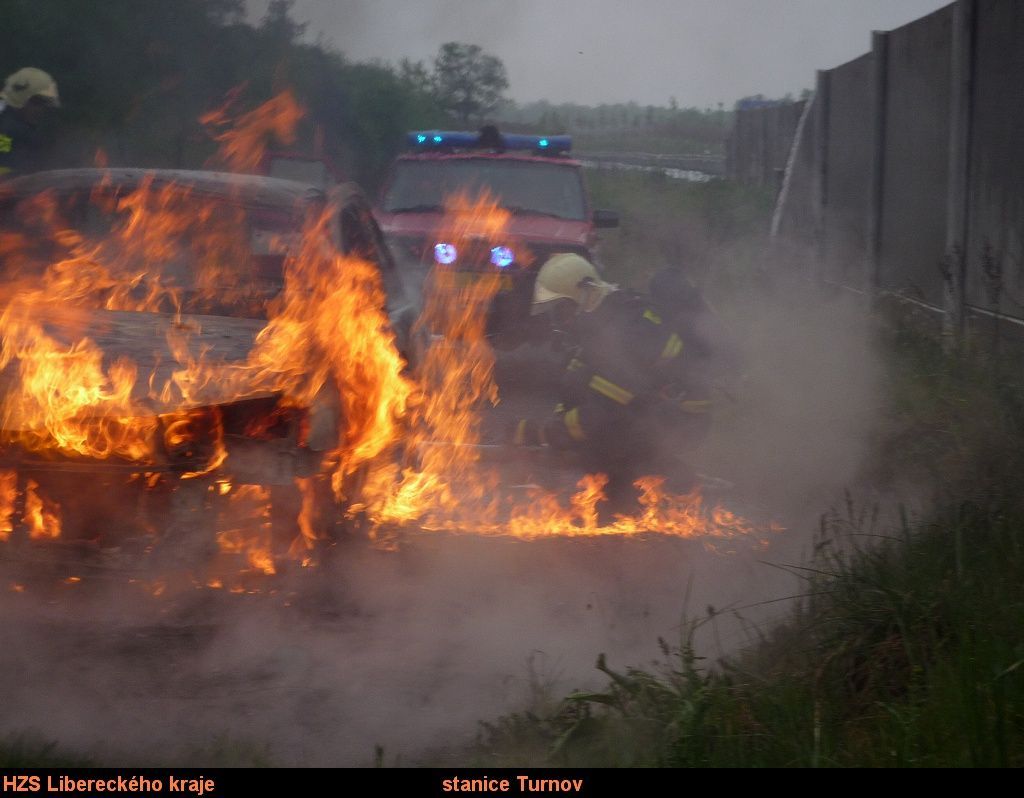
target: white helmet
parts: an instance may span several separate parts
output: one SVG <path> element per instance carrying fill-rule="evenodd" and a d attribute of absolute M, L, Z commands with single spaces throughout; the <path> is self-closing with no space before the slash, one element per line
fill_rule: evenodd
<path fill-rule="evenodd" d="M 57 108 L 60 105 L 56 82 L 46 71 L 32 67 L 25 67 L 11 74 L 6 80 L 0 97 L 9 105 L 14 108 L 24 108 L 32 98 L 37 97 L 44 99 Z"/>
<path fill-rule="evenodd" d="M 545 304 L 558 299 L 569 299 L 576 303 L 583 312 L 590 312 L 596 309 L 607 295 L 618 289 L 616 285 L 602 281 L 596 269 L 589 261 L 574 253 L 561 253 L 553 256 L 542 266 L 537 275 L 531 312 L 535 314 L 543 312 Z"/>

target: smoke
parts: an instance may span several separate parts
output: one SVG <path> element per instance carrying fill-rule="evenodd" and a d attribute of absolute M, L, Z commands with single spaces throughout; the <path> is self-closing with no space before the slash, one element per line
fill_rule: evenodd
<path fill-rule="evenodd" d="M 856 487 L 877 426 L 880 400 L 881 361 L 875 347 L 864 297 L 840 289 L 823 287 L 785 273 L 786 264 L 773 264 L 778 272 L 771 280 L 726 301 L 723 311 L 729 313 L 743 343 L 747 369 L 734 406 L 727 408 L 707 458 L 744 488 L 746 493 L 792 519 L 804 517 L 807 512 L 818 512 L 840 489 Z"/>
<path fill-rule="evenodd" d="M 424 536 L 397 553 L 357 548 L 339 553 L 338 561 L 279 581 L 274 594 L 240 595 L 204 590 L 149 597 L 123 582 L 86 577 L 79 583 L 26 579 L 24 570 L 7 567 L 3 584 L 19 579 L 25 591 L 3 593 L 0 604 L 8 621 L 0 632 L 2 731 L 29 733 L 107 763 L 236 764 L 267 759 L 281 765 L 369 765 L 379 744 L 390 762 L 414 763 L 422 751 L 444 749 L 471 741 L 479 720 L 524 707 L 538 686 L 548 685 L 555 694 L 596 683 L 593 665 L 597 652 L 607 651 L 613 662 L 645 662 L 657 656 L 657 635 L 672 637 L 681 619 L 687 574 L 703 562 L 694 590 L 704 593 L 713 568 L 725 583 L 735 583 L 738 562 L 709 555 L 693 542 L 660 540 L 638 546 L 629 541 L 552 541 L 544 543 Z"/>
<path fill-rule="evenodd" d="M 739 341 L 748 374 L 722 411 L 717 430 L 691 459 L 697 470 L 736 485 L 713 498 L 758 525 L 779 524 L 766 549 L 738 538 L 729 549 L 706 550 L 702 541 L 667 537 L 518 540 L 421 532 L 407 534 L 395 552 L 348 540 L 321 564 L 245 583 L 253 593 L 193 585 L 190 579 L 138 571 L 139 564 L 79 541 L 45 546 L 8 543 L 0 561 L 0 674 L 0 734 L 30 733 L 106 764 L 240 764 L 262 761 L 291 765 L 369 765 L 380 745 L 388 763 L 413 763 L 439 749 L 458 749 L 472 740 L 479 721 L 524 708 L 543 691 L 552 698 L 604 682 L 593 662 L 602 651 L 613 666 L 646 665 L 659 657 L 659 637 L 678 644 L 688 622 L 721 612 L 695 642 L 710 659 L 735 651 L 751 639 L 746 624 L 766 625 L 782 608 L 772 601 L 801 589 L 793 575 L 765 563 L 795 563 L 807 547 L 818 514 L 856 482 L 876 425 L 880 371 L 860 298 L 789 278 L 783 259 L 758 253 L 754 264 L 765 279 L 729 281 L 722 271 L 740 259 L 740 250 L 691 239 L 699 234 L 673 220 L 648 233 L 667 242 L 665 252 L 697 252 L 711 262 L 707 289 Z M 123 491 L 107 496 L 106 513 L 71 519 L 86 527 L 135 517 L 141 510 Z M 514 371 L 557 373 L 550 351 L 516 352 Z M 539 416 L 552 406 L 545 378 L 530 383 L 522 408 Z M 551 476 L 569 487 L 576 481 L 567 472 Z"/>
<path fill-rule="evenodd" d="M 765 625 L 783 610 L 769 601 L 799 591 L 797 579 L 765 563 L 794 563 L 807 547 L 817 514 L 856 480 L 874 426 L 879 372 L 856 296 L 822 293 L 797 281 L 773 280 L 758 291 L 736 291 L 720 303 L 742 342 L 749 369 L 742 391 L 695 462 L 705 472 L 737 483 L 725 503 L 755 520 L 783 524 L 766 550 L 738 543 L 733 553 L 707 551 L 699 541 L 664 538 L 524 541 L 419 533 L 394 552 L 343 544 L 320 566 L 281 574 L 252 595 L 179 586 L 154 597 L 140 587 L 145 578 L 102 563 L 13 553 L 0 567 L 0 609 L 7 620 L 0 631 L 0 733 L 27 733 L 108 763 L 367 765 L 382 746 L 385 764 L 414 764 L 429 752 L 456 750 L 472 741 L 480 722 L 527 706 L 541 691 L 552 697 L 604 683 L 593 662 L 604 651 L 613 666 L 646 665 L 659 658 L 658 637 L 677 644 L 686 621 L 706 616 L 709 606 L 727 613 L 705 627 L 697 644 L 712 659 L 751 641 L 748 623 Z"/>

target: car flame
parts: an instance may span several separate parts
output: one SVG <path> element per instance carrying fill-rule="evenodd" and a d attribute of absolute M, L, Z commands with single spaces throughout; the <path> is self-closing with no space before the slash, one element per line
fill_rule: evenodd
<path fill-rule="evenodd" d="M 243 205 L 212 199 L 189 186 L 148 179 L 126 192 L 100 180 L 83 207 L 67 207 L 51 192 L 26 198 L 14 209 L 29 232 L 0 230 L 0 253 L 7 279 L 0 293 L 0 440 L 0 541 L 10 541 L 20 527 L 31 541 L 62 536 L 62 507 L 44 485 L 46 464 L 101 462 L 124 467 L 124 480 L 153 493 L 180 490 L 187 481 L 202 486 L 202 501 L 216 519 L 216 543 L 222 556 L 243 558 L 246 572 L 273 575 L 286 554 L 306 564 L 340 515 L 365 519 L 371 539 L 388 546 L 404 528 L 523 538 L 658 534 L 714 540 L 756 535 L 758 527 L 720 507 L 706 505 L 700 495 L 672 496 L 654 474 L 637 483 L 643 494 L 635 513 L 602 524 L 599 512 L 606 477 L 587 474 L 569 500 L 539 488 L 522 495 L 504 491 L 499 470 L 480 461 L 482 408 L 499 403 L 492 351 L 485 334 L 487 307 L 501 285 L 497 272 L 479 271 L 469 281 L 431 280 L 416 335 L 431 341 L 412 376 L 401 356 L 385 310 L 386 297 L 377 266 L 362 257 L 343 253 L 338 241 L 337 209 L 330 202 L 300 218 L 301 236 L 283 232 L 290 220 L 273 219 L 262 246 L 279 260 L 283 284 L 277 292 L 260 291 L 251 220 Z M 238 483 L 230 436 L 262 440 L 281 424 L 297 449 L 308 444 L 312 426 L 327 413 L 336 436 L 320 449 L 316 469 L 291 483 L 299 498 L 292 541 L 278 546 L 269 510 L 274 494 L 264 485 Z M 269 138 L 288 141 L 303 110 L 287 91 L 254 111 L 232 117 L 228 105 L 203 117 L 222 146 L 222 160 L 241 170 L 253 166 Z M 508 243 L 509 214 L 494 196 L 449 196 L 438 237 L 469 253 Z M 229 336 L 216 317 L 233 313 L 257 320 L 242 350 L 221 351 L 217 342 Z M 273 396 L 274 411 L 230 432 L 232 404 Z M 157 350 L 142 352 L 127 345 L 138 326 L 123 314 L 145 314 L 161 342 Z M 225 586 L 224 575 L 206 574 L 201 584 Z M 333 495 L 336 505 L 324 510 L 322 496 Z M 18 465 L 27 456 L 35 459 L 31 470 Z M 95 217 L 104 221 L 105 229 L 91 229 Z M 300 421 L 287 427 L 292 411 Z"/>

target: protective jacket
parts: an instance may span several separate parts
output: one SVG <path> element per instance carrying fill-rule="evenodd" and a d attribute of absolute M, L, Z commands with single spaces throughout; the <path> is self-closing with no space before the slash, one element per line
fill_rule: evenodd
<path fill-rule="evenodd" d="M 690 448 L 706 433 L 711 405 L 709 388 L 700 365 L 711 355 L 708 346 L 689 330 L 682 319 L 668 320 L 644 297 L 622 290 L 609 295 L 595 311 L 576 316 L 575 346 L 566 366 L 561 399 L 553 419 L 543 427 L 546 442 L 555 447 L 588 450 L 604 461 L 649 461 L 664 449 Z"/>
<path fill-rule="evenodd" d="M 44 168 L 45 147 L 37 128 L 27 122 L 17 110 L 0 100 L 0 179 L 30 172 L 38 171 Z"/>

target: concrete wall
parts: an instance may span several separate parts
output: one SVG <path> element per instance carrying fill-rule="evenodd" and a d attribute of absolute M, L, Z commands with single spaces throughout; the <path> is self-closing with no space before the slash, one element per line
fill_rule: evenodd
<path fill-rule="evenodd" d="M 952 29 L 952 7 L 947 7 L 887 34 L 886 56 L 883 165 L 878 286 L 941 306 L 945 298 L 942 270 L 944 259 L 950 128 L 950 60 Z"/>
<path fill-rule="evenodd" d="M 967 301 L 971 306 L 994 311 L 998 294 L 1000 312 L 1024 319 L 1024 3 L 1011 0 L 978 0 L 976 14 L 976 46 L 970 122 L 970 167 L 968 185 L 968 230 L 966 251 Z"/>
<path fill-rule="evenodd" d="M 943 315 L 945 331 L 958 335 L 973 318 L 1001 317 L 1015 329 L 1024 331 L 1014 320 L 1024 321 L 1024 0 L 959 0 L 892 32 L 874 34 L 871 53 L 819 74 L 814 123 L 805 126 L 782 204 L 777 209 L 774 229 L 787 238 L 814 239 L 818 270 L 825 279 L 853 288 L 925 303 Z M 757 116 L 779 112 L 773 107 L 737 114 L 739 130 L 731 156 L 733 180 L 763 184 L 764 158 L 774 152 L 764 144 L 767 129 L 784 136 L 789 129 Z"/>
<path fill-rule="evenodd" d="M 824 173 L 822 267 L 828 279 L 856 288 L 865 286 L 865 254 L 868 213 L 871 148 L 871 85 L 872 55 L 867 54 L 828 71 L 827 137 L 824 149 L 825 160 Z"/>
<path fill-rule="evenodd" d="M 789 150 L 804 105 L 803 101 L 736 111 L 734 127 L 727 148 L 727 174 L 730 179 L 750 185 L 779 187 L 789 154 Z"/>

